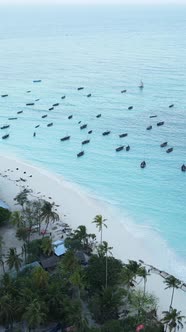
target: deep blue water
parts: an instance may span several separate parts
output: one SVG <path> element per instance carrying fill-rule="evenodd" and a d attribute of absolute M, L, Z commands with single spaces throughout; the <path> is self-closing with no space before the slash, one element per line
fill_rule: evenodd
<path fill-rule="evenodd" d="M 0 125 L 11 124 L 10 129 L 1 132 L 1 136 L 6 133 L 10 134 L 9 139 L 0 141 L 1 151 L 14 154 L 35 164 L 64 175 L 66 179 L 78 183 L 87 189 L 90 193 L 111 203 L 138 224 L 147 225 L 158 233 L 185 263 L 186 259 L 186 200 L 185 191 L 186 173 L 180 172 L 181 165 L 186 162 L 186 55 L 186 41 L 184 37 L 186 29 L 186 7 L 157 6 L 125 7 L 83 7 L 0 7 L 0 94 L 8 94 L 7 98 L 0 98 Z M 89 136 L 91 143 L 84 147 L 85 155 L 79 159 L 75 156 L 82 149 L 81 142 Z M 173 153 L 167 154 L 159 144 L 168 140 L 168 147 L 174 147 Z M 114 152 L 117 146 L 130 144 L 131 151 Z M 86 130 L 80 130 L 78 121 L 89 124 Z M 71 135 L 70 141 L 60 142 L 60 137 Z M 47 111 L 52 104 L 57 102 L 61 104 L 53 110 Z M 141 78 L 145 84 L 142 91 L 137 87 Z M 101 136 L 104 130 L 111 130 L 111 134 L 106 137 Z M 143 171 L 139 165 L 145 159 L 147 166 Z M 40 98 L 32 107 L 25 106 L 27 102 L 32 102 Z M 129 135 L 121 140 L 118 135 L 125 132 Z M 157 128 L 157 121 L 164 121 L 165 125 Z M 33 83 L 33 79 L 42 79 L 42 83 Z M 19 119 L 11 121 L 7 118 L 15 116 Z M 84 86 L 85 90 L 77 91 L 78 86 Z M 153 127 L 151 131 L 145 130 L 148 125 Z M 49 115 L 44 120 L 40 117 L 45 114 Z M 122 89 L 127 89 L 127 93 L 121 94 Z M 102 114 L 101 118 L 95 118 L 98 113 Z M 150 120 L 149 115 L 158 115 Z M 92 136 L 86 133 L 93 129 Z M 88 93 L 92 94 L 91 98 L 85 97 Z M 55 125 L 48 128 L 50 121 Z M 22 115 L 15 114 L 22 109 Z M 174 108 L 169 108 L 169 104 L 174 104 Z M 40 123 L 39 129 L 33 128 Z M 133 104 L 133 110 L 127 110 Z M 73 113 L 73 119 L 67 119 Z M 60 99 L 65 94 L 67 99 Z M 32 137 L 35 130 L 37 137 Z"/>

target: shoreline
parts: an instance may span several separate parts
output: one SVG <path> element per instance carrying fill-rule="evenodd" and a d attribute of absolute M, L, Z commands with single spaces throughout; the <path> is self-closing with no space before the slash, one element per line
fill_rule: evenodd
<path fill-rule="evenodd" d="M 60 175 L 56 175 L 38 167 L 12 157 L 8 157 L 1 155 L 0 180 L 0 199 L 7 203 L 10 208 L 16 210 L 16 206 L 13 199 L 20 190 L 28 186 L 33 190 L 33 196 L 39 197 L 45 199 L 58 205 L 57 212 L 59 213 L 61 221 L 67 223 L 74 229 L 80 225 L 86 225 L 88 232 L 96 233 L 99 242 L 99 235 L 95 225 L 91 223 L 96 214 L 102 214 L 107 220 L 108 228 L 103 230 L 103 237 L 113 248 L 113 255 L 117 258 L 125 262 L 129 259 L 137 260 L 141 259 L 146 263 L 157 267 L 163 271 L 169 272 L 169 261 L 172 257 L 168 256 L 168 249 L 165 243 L 156 238 L 156 233 L 150 232 L 149 229 L 138 225 L 139 232 L 135 232 L 135 225 L 129 220 L 122 222 L 122 216 L 110 205 L 88 196 L 79 186 L 67 181 Z M 168 310 L 171 294 L 171 290 L 164 291 L 165 286 L 163 283 L 163 278 L 154 273 L 148 279 L 147 286 L 147 290 L 155 294 L 159 299 L 159 311 Z M 174 302 L 173 306 L 179 310 L 181 310 L 183 315 L 186 314 L 186 293 L 181 290 L 176 290 Z M 19 180 L 21 178 L 26 181 Z"/>

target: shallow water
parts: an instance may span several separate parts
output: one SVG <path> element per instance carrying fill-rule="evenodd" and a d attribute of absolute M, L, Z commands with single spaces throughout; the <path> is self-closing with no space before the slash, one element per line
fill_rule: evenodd
<path fill-rule="evenodd" d="M 183 37 L 186 29 L 186 7 L 144 7 L 100 7 L 64 7 L 26 8 L 20 7 L 14 8 L 2 7 L 0 11 L 0 94 L 8 93 L 8 97 L 0 99 L 0 125 L 11 124 L 9 130 L 1 130 L 2 135 L 9 133 L 10 138 L 0 141 L 1 151 L 14 154 L 35 164 L 64 175 L 67 179 L 83 186 L 93 195 L 104 199 L 120 209 L 124 215 L 133 219 L 136 224 L 144 225 L 155 230 L 185 264 L 186 258 L 186 207 L 185 189 L 186 173 L 181 172 L 181 165 L 186 162 L 185 148 L 186 144 L 185 122 L 186 100 L 186 60 L 185 55 L 186 41 Z M 84 146 L 85 155 L 78 159 L 76 155 L 82 149 L 81 142 L 87 138 L 91 139 L 90 143 Z M 168 147 L 174 147 L 173 153 L 167 154 L 159 145 L 168 140 Z M 130 151 L 115 152 L 116 147 L 130 144 Z M 70 134 L 71 140 L 60 143 L 60 138 Z M 183 266 L 179 264 L 179 272 L 182 277 L 186 277 Z M 141 78 L 144 82 L 144 90 L 139 90 L 138 85 Z M 52 104 L 57 102 L 61 104 L 53 110 L 48 111 Z M 80 130 L 80 122 L 89 124 L 85 130 Z M 111 130 L 111 135 L 103 137 L 102 131 Z M 140 162 L 146 160 L 147 167 L 141 170 Z M 165 125 L 157 128 L 157 121 L 165 121 Z M 121 139 L 117 135 L 126 132 L 128 136 Z M 33 79 L 42 79 L 42 83 L 33 83 Z M 35 102 L 35 106 L 24 106 L 30 102 Z M 77 91 L 78 86 L 84 86 L 85 90 Z M 8 120 L 9 117 L 18 117 L 18 120 Z M 46 127 L 49 122 L 53 122 L 53 127 Z M 145 130 L 150 124 L 153 128 L 149 131 Z M 127 89 L 127 93 L 120 94 L 122 89 Z M 45 119 L 40 118 L 44 113 L 48 115 Z M 98 113 L 102 114 L 101 118 L 95 118 Z M 149 115 L 158 115 L 150 120 Z M 93 130 L 92 134 L 88 136 L 88 130 Z M 131 110 L 127 110 L 130 105 L 135 107 Z M 169 104 L 174 104 L 174 108 L 169 108 Z M 23 114 L 15 114 L 22 109 Z M 73 113 L 73 119 L 67 119 Z M 37 137 L 32 137 L 35 130 Z M 60 98 L 66 94 L 65 100 Z M 91 92 L 91 98 L 86 97 Z"/>

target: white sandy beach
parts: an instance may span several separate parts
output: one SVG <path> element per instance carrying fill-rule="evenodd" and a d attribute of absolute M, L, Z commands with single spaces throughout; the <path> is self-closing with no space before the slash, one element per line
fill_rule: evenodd
<path fill-rule="evenodd" d="M 60 220 L 70 225 L 73 229 L 80 225 L 86 225 L 88 232 L 97 234 L 99 241 L 99 235 L 97 230 L 91 222 L 96 214 L 101 214 L 107 219 L 108 229 L 104 228 L 103 238 L 113 247 L 113 253 L 115 257 L 120 259 L 125 262 L 129 259 L 138 260 L 140 259 L 147 263 L 157 267 L 161 270 L 171 273 L 170 267 L 171 265 L 170 258 L 167 253 L 167 247 L 158 237 L 147 229 L 141 228 L 141 233 L 139 225 L 136 227 L 137 231 L 135 233 L 135 226 L 129 221 L 121 220 L 111 206 L 105 204 L 90 197 L 79 188 L 66 181 L 61 177 L 50 173 L 21 161 L 10 157 L 0 156 L 0 199 L 7 203 L 12 210 L 16 210 L 15 202 L 13 199 L 24 187 L 29 186 L 33 191 L 33 195 L 43 198 L 51 202 L 55 202 L 59 207 L 56 209 L 60 216 Z M 170 302 L 171 290 L 164 290 L 163 278 L 153 273 L 148 279 L 147 289 L 159 297 L 159 311 L 168 310 Z M 186 292 L 179 290 L 175 292 L 173 307 L 181 310 L 183 315 L 186 315 Z M 27 180 L 24 182 L 22 181 L 16 182 L 20 177 Z M 12 246 L 14 243 L 17 239 L 12 239 Z"/>

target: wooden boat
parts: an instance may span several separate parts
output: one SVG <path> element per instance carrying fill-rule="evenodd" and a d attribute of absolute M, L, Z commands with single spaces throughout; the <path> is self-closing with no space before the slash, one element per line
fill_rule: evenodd
<path fill-rule="evenodd" d="M 174 107 L 174 104 L 170 104 L 172 105 L 169 105 L 169 109 L 170 108 Z"/>
<path fill-rule="evenodd" d="M 47 123 L 47 127 L 49 127 L 53 126 L 53 123 L 49 123 L 48 125 Z"/>
<path fill-rule="evenodd" d="M 36 125 L 35 128 L 41 127 L 40 126 L 40 125 Z"/>
<path fill-rule="evenodd" d="M 54 108 L 55 107 L 51 107 L 50 109 L 49 107 L 49 111 L 53 110 Z"/>
<path fill-rule="evenodd" d="M 129 106 L 128 109 L 128 110 L 132 110 L 133 108 L 133 106 Z"/>
<path fill-rule="evenodd" d="M 91 141 L 89 139 L 85 139 L 87 140 L 82 141 L 82 145 L 87 144 Z"/>
<path fill-rule="evenodd" d="M 106 131 L 101 134 L 104 136 L 109 135 L 111 132 L 112 131 Z"/>
<path fill-rule="evenodd" d="M 8 96 L 8 94 L 4 94 L 0 96 L 3 97 L 1 98 L 6 97 Z"/>
<path fill-rule="evenodd" d="M 159 147 L 163 147 L 167 146 L 168 142 L 165 142 L 159 145 L 161 146 Z"/>
<path fill-rule="evenodd" d="M 9 134 L 5 134 L 7 135 L 2 136 L 2 139 L 7 139 L 9 136 Z"/>
<path fill-rule="evenodd" d="M 173 150 L 173 148 L 170 148 L 166 150 L 166 153 L 171 153 Z"/>
<path fill-rule="evenodd" d="M 101 116 L 101 114 L 99 114 L 95 116 L 97 117 L 95 118 L 100 118 Z"/>
<path fill-rule="evenodd" d="M 47 115 L 43 115 L 42 118 L 45 118 L 49 115 L 45 114 Z"/>
<path fill-rule="evenodd" d="M 160 122 L 159 123 L 158 121 L 157 126 L 161 126 L 164 125 L 164 121 Z"/>
<path fill-rule="evenodd" d="M 151 124 L 150 126 L 147 127 L 146 130 L 151 130 L 152 128 Z"/>
<path fill-rule="evenodd" d="M 129 151 L 130 150 L 130 146 L 128 146 L 130 145 L 126 146 L 126 151 Z"/>
<path fill-rule="evenodd" d="M 77 156 L 78 157 L 80 157 L 84 155 L 84 151 L 82 151 L 78 153 Z"/>
<path fill-rule="evenodd" d="M 91 134 L 92 132 L 92 130 L 88 131 L 88 134 Z"/>
<path fill-rule="evenodd" d="M 35 104 L 33 103 L 27 103 L 26 106 L 33 106 Z"/>
<path fill-rule="evenodd" d="M 55 103 L 54 105 L 53 103 L 53 107 L 59 106 L 59 103 Z"/>
<path fill-rule="evenodd" d="M 181 171 L 184 172 L 186 171 L 186 165 L 183 164 L 181 167 Z"/>
<path fill-rule="evenodd" d="M 119 137 L 122 138 L 128 136 L 128 133 L 122 133 L 124 134 L 120 134 Z"/>
<path fill-rule="evenodd" d="M 76 89 L 79 91 L 85 89 L 83 88 L 85 87 L 80 87 Z"/>
<path fill-rule="evenodd" d="M 156 118 L 158 116 L 156 115 L 153 115 L 149 116 L 149 118 Z"/>
<path fill-rule="evenodd" d="M 67 97 L 65 95 L 61 97 L 61 99 L 65 99 Z"/>
<path fill-rule="evenodd" d="M 85 124 L 81 126 L 80 127 L 81 130 L 86 128 L 87 126 L 87 124 Z"/>
<path fill-rule="evenodd" d="M 73 117 L 73 115 L 71 115 L 67 117 L 69 118 L 67 119 L 72 119 Z"/>
<path fill-rule="evenodd" d="M 117 152 L 118 152 L 124 149 L 124 146 L 120 146 L 115 149 L 116 151 Z"/>
<path fill-rule="evenodd" d="M 8 118 L 8 120 L 17 120 L 17 117 L 10 117 L 12 118 Z"/>
<path fill-rule="evenodd" d="M 121 93 L 126 93 L 127 92 L 126 88 L 125 90 L 122 90 Z"/>
<path fill-rule="evenodd" d="M 91 94 L 88 94 L 87 97 L 91 97 Z"/>
<path fill-rule="evenodd" d="M 141 162 L 140 166 L 141 168 L 145 168 L 146 166 L 146 162 L 144 161 L 142 162 Z"/>
<path fill-rule="evenodd" d="M 18 111 L 17 114 L 19 114 L 23 113 L 23 111 Z"/>
<path fill-rule="evenodd" d="M 70 139 L 70 136 L 66 136 L 60 139 L 61 141 L 65 141 Z"/>
<path fill-rule="evenodd" d="M 43 80 L 33 80 L 33 83 L 38 83 L 42 81 Z"/>
<path fill-rule="evenodd" d="M 0 128 L 2 129 L 6 129 L 10 127 L 10 125 L 5 125 Z"/>

